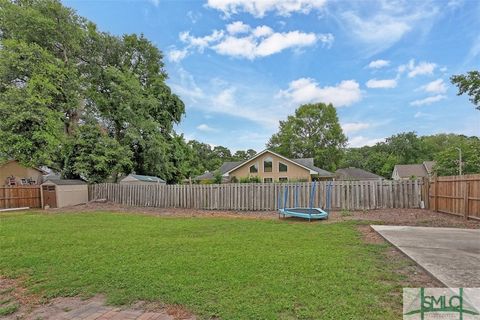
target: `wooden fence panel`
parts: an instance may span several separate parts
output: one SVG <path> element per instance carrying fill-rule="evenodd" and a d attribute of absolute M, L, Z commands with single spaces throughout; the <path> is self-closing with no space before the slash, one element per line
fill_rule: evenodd
<path fill-rule="evenodd" d="M 428 207 L 435 211 L 452 214 L 474 219 L 480 219 L 480 174 L 474 175 L 452 176 L 439 177 L 433 178 L 426 189 L 428 193 Z"/>
<path fill-rule="evenodd" d="M 0 209 L 17 208 L 24 207 L 37 208 L 41 208 L 41 191 L 40 186 L 16 186 L 14 187 L 0 187 Z"/>
<path fill-rule="evenodd" d="M 311 193 L 313 183 L 287 183 L 283 184 L 273 183 L 202 185 L 140 185 L 98 184 L 89 186 L 89 200 L 104 199 L 128 206 L 147 206 L 167 208 L 188 208 L 218 210 L 276 210 L 282 206 L 293 207 L 295 204 L 300 207 L 308 207 L 311 200 L 315 207 L 325 208 L 327 191 L 330 187 L 331 193 L 329 206 L 334 210 L 368 210 L 382 208 L 420 208 L 425 196 L 422 180 L 389 181 L 385 180 L 371 181 L 326 181 L 314 182 L 316 186 L 315 193 Z M 473 184 L 469 186 L 471 196 L 480 190 L 480 186 Z M 470 199 L 468 205 L 474 210 L 479 207 Z M 440 186 L 442 191 L 446 187 Z M 0 189 L 0 198 L 3 193 Z"/>

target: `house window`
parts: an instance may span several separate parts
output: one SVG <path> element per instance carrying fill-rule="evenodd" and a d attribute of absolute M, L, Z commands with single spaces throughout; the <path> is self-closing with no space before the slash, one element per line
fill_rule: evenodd
<path fill-rule="evenodd" d="M 271 157 L 268 157 L 264 159 L 264 172 L 272 172 L 273 165 L 273 161 Z"/>
<path fill-rule="evenodd" d="M 264 178 L 264 183 L 272 183 L 273 181 L 273 179 L 271 178 Z"/>
<path fill-rule="evenodd" d="M 279 182 L 283 183 L 288 182 L 288 178 L 286 177 L 280 177 L 279 180 Z"/>
<path fill-rule="evenodd" d="M 249 172 L 252 173 L 257 173 L 258 171 L 258 164 L 256 163 L 252 165 L 251 165 L 249 169 Z"/>
<path fill-rule="evenodd" d="M 288 168 L 288 166 L 286 164 L 279 162 L 279 172 L 287 172 Z"/>

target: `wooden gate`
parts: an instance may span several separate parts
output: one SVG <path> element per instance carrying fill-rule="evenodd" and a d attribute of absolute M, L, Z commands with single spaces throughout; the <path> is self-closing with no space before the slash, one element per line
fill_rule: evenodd
<path fill-rule="evenodd" d="M 466 218 L 480 219 L 480 174 L 475 175 L 451 176 L 437 177 L 432 179 L 429 184 L 429 208 L 432 210 L 456 215 L 460 215 Z"/>
<path fill-rule="evenodd" d="M 40 186 L 17 186 L 15 187 L 0 187 L 0 209 L 17 208 L 24 207 L 37 208 L 41 208 L 41 201 Z"/>
<path fill-rule="evenodd" d="M 44 185 L 43 188 L 43 206 L 48 206 L 51 208 L 55 208 L 57 207 L 56 190 L 56 186 L 52 185 Z"/>

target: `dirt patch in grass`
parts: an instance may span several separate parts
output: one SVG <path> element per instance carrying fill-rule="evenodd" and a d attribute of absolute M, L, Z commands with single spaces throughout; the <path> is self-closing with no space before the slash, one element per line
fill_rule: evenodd
<path fill-rule="evenodd" d="M 374 223 L 392 225 L 416 226 L 433 227 L 467 228 L 476 229 L 480 228 L 480 221 L 474 220 L 465 220 L 461 217 L 449 214 L 440 213 L 424 209 L 378 209 L 380 210 L 358 211 L 353 211 L 346 214 L 343 212 L 332 212 L 329 219 L 331 221 L 346 221 L 350 220 L 370 222 Z"/>
<path fill-rule="evenodd" d="M 438 227 L 471 228 L 477 229 L 480 228 L 480 221 L 476 220 L 464 220 L 462 217 L 449 214 L 439 213 L 424 209 L 376 209 L 378 210 L 354 211 L 332 211 L 328 220 L 323 220 L 313 221 L 316 223 L 333 223 L 341 221 L 361 221 L 371 223 L 395 225 Z M 69 212 L 76 213 L 105 211 L 112 212 L 136 213 L 157 216 L 182 217 L 218 217 L 235 218 L 258 219 L 278 219 L 278 213 L 275 211 L 236 211 L 214 210 L 206 210 L 171 208 L 139 207 L 134 207 L 121 205 L 109 202 L 104 203 L 92 202 L 88 204 L 58 209 L 49 209 L 46 213 L 60 213 Z M 297 222 L 305 222 L 305 219 L 288 218 L 283 221 Z"/>
<path fill-rule="evenodd" d="M 73 213 L 92 212 L 99 212 L 97 211 L 107 212 L 136 213 L 156 216 L 175 217 L 219 217 L 236 218 L 259 219 L 273 219 L 278 218 L 278 213 L 274 211 L 244 211 L 222 210 L 202 210 L 192 209 L 172 208 L 138 207 L 121 205 L 110 202 L 91 202 L 86 204 L 55 209 L 49 209 L 44 212 L 49 213 L 62 213 L 69 212 Z"/>
<path fill-rule="evenodd" d="M 365 243 L 369 244 L 386 245 L 386 248 L 384 252 L 384 258 L 388 264 L 394 267 L 394 272 L 401 275 L 402 279 L 400 283 L 401 287 L 444 287 L 444 285 L 432 276 L 417 264 L 407 257 L 399 250 L 387 242 L 376 232 L 368 225 L 359 225 L 358 228 Z"/>
<path fill-rule="evenodd" d="M 0 318 L 8 320 L 11 319 L 21 319 L 34 308 L 35 305 L 39 305 L 43 300 L 37 296 L 31 294 L 27 294 L 26 290 L 19 286 L 17 282 L 13 280 L 5 278 L 0 278 Z"/>
<path fill-rule="evenodd" d="M 183 307 L 178 305 L 165 305 L 158 302 L 150 302 L 140 301 L 130 306 L 118 307 L 106 306 L 104 297 L 100 295 L 86 299 L 79 297 L 60 297 L 47 301 L 27 292 L 17 281 L 10 279 L 0 278 L 0 319 L 7 320 L 32 320 L 81 319 L 148 319 L 171 320 L 193 320 L 197 318 L 190 312 Z"/>

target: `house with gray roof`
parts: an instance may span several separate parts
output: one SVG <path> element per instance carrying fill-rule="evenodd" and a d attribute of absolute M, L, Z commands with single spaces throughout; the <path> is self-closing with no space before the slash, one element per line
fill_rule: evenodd
<path fill-rule="evenodd" d="M 334 177 L 333 173 L 329 172 L 314 165 L 314 159 L 310 158 L 290 159 L 272 151 L 267 149 L 244 161 L 228 162 L 223 163 L 218 170 L 222 176 L 223 182 L 237 181 L 243 178 L 254 177 L 258 177 L 261 181 L 266 183 L 277 182 L 300 181 L 311 181 L 314 179 L 331 179 Z M 215 172 L 207 172 L 193 179 L 198 181 L 214 179 Z"/>
<path fill-rule="evenodd" d="M 435 161 L 425 161 L 421 164 L 396 165 L 395 165 L 394 169 L 392 173 L 392 180 L 406 180 L 414 178 L 426 178 L 432 176 L 434 173 L 433 168 L 435 165 Z"/>
<path fill-rule="evenodd" d="M 352 167 L 348 167 L 350 168 L 345 168 L 339 169 L 335 171 L 335 178 L 338 180 L 380 180 L 384 179 L 383 177 L 370 172 L 363 169 Z"/>

